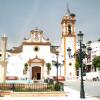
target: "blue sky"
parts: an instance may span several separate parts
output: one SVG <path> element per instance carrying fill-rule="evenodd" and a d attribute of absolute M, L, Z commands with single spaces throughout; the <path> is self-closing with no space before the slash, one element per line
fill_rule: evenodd
<path fill-rule="evenodd" d="M 44 33 L 45 37 L 50 38 L 51 42 L 55 45 L 60 45 L 61 41 L 60 39 L 61 37 L 61 22 L 62 18 L 65 14 L 66 10 L 66 6 L 67 2 L 69 4 L 69 8 L 71 12 L 76 14 L 76 32 L 77 34 L 80 29 L 84 34 L 84 41 L 86 42 L 90 40 L 94 41 L 99 39 L 100 37 L 100 0 L 0 0 L 0 36 L 1 36 L 5 33 L 8 37 L 8 47 L 19 46 L 21 43 L 24 37 L 28 37 L 29 36 L 28 34 L 33 28 L 37 27 L 42 30 L 44 31 Z"/>

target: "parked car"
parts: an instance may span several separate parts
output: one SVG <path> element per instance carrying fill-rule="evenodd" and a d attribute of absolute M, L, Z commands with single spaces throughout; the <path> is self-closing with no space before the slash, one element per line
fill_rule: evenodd
<path fill-rule="evenodd" d="M 98 81 L 100 80 L 100 72 L 99 71 L 97 72 L 90 72 L 86 73 L 85 80 L 89 80 Z"/>

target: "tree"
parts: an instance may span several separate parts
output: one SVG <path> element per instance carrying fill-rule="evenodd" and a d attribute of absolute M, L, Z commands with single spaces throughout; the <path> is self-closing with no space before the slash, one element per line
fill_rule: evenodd
<path fill-rule="evenodd" d="M 77 70 L 80 66 L 80 52 L 78 51 L 73 55 L 76 57 L 76 61 L 75 66 Z M 87 56 L 87 55 L 83 50 L 82 52 L 82 59 L 86 58 Z"/>
<path fill-rule="evenodd" d="M 100 56 L 96 56 L 92 61 L 92 63 L 94 67 L 99 69 L 100 71 Z"/>
<path fill-rule="evenodd" d="M 80 64 L 79 60 L 76 59 L 76 61 L 75 66 L 77 70 L 80 66 Z"/>
<path fill-rule="evenodd" d="M 51 63 L 46 63 L 47 71 L 48 76 L 50 73 L 51 67 Z"/>
<path fill-rule="evenodd" d="M 24 69 L 27 73 L 28 68 L 28 64 L 26 62 L 24 65 Z"/>
<path fill-rule="evenodd" d="M 28 67 L 28 63 L 25 63 L 24 66 L 24 72 L 26 76 L 26 80 L 27 78 L 27 73 Z"/>
<path fill-rule="evenodd" d="M 76 56 L 76 61 L 75 66 L 77 71 L 77 75 L 79 75 L 80 71 L 80 50 L 78 50 L 74 55 L 75 58 Z M 82 51 L 82 56 L 81 54 L 83 60 L 85 57 L 86 59 L 87 55 L 85 51 L 84 51 Z M 85 69 L 85 64 L 83 64 L 83 69 L 85 72 L 84 67 Z"/>

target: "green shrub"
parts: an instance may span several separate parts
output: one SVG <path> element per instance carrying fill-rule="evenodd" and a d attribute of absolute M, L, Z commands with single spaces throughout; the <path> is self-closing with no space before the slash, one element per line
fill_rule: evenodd
<path fill-rule="evenodd" d="M 60 91 L 60 87 L 61 87 L 59 83 L 57 83 L 54 85 L 54 89 L 57 91 Z"/>

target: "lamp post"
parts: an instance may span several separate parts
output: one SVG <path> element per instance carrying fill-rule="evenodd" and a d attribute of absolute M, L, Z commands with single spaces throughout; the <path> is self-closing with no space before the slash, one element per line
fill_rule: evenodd
<path fill-rule="evenodd" d="M 84 44 L 82 44 L 82 51 L 85 52 L 86 52 L 86 45 Z"/>
<path fill-rule="evenodd" d="M 91 47 L 86 48 L 88 49 L 88 53 L 90 54 L 92 49 Z"/>
<path fill-rule="evenodd" d="M 81 84 L 80 89 L 80 98 L 85 98 L 84 83 L 83 80 L 83 64 L 82 51 L 82 44 L 83 38 L 83 34 L 80 30 L 78 34 L 77 33 L 79 43 L 80 43 L 79 55 L 80 61 L 81 74 L 81 82 L 80 86 Z"/>
<path fill-rule="evenodd" d="M 56 53 L 56 57 L 57 61 L 56 63 L 57 73 L 57 84 L 58 82 L 58 69 L 59 65 L 58 58 L 59 55 L 57 51 Z"/>
<path fill-rule="evenodd" d="M 59 63 L 60 69 L 60 76 L 63 76 L 61 75 L 62 71 L 61 73 L 61 68 L 64 64 L 65 61 L 63 59 L 62 63 Z"/>
<path fill-rule="evenodd" d="M 57 73 L 56 77 L 56 81 L 58 84 L 58 68 L 60 64 L 59 64 L 58 60 L 59 52 L 56 52 L 56 61 L 53 60 L 52 63 L 54 63 L 55 67 L 56 65 L 57 70 L 56 75 Z"/>
<path fill-rule="evenodd" d="M 87 61 L 90 65 L 91 68 L 89 69 L 92 69 L 92 67 L 90 63 L 91 61 L 91 52 L 92 48 L 90 47 L 88 47 L 87 50 L 88 54 Z"/>
<path fill-rule="evenodd" d="M 92 48 L 90 47 L 88 47 L 87 50 L 88 50 L 89 60 L 91 59 L 91 52 Z"/>

